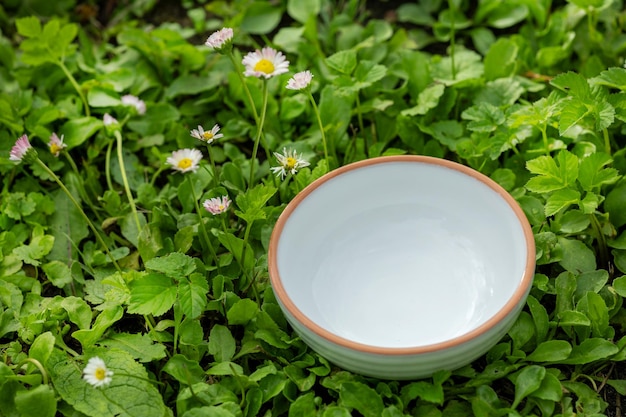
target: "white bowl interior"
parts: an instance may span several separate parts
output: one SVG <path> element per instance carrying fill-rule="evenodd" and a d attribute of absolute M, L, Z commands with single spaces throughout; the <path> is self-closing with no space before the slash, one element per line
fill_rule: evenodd
<path fill-rule="evenodd" d="M 523 228 L 514 211 L 500 194 L 480 180 L 449 167 L 432 163 L 393 161 L 362 166 L 333 177 L 315 189 L 291 212 L 281 232 L 276 251 L 277 271 L 287 295 L 302 313 L 318 326 L 340 337 L 370 346 L 396 348 L 424 346 L 447 341 L 476 329 L 503 308 L 520 284 L 524 275 L 527 251 Z"/>

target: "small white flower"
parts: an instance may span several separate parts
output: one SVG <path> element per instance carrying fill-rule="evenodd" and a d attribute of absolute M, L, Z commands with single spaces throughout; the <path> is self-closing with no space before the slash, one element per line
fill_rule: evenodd
<path fill-rule="evenodd" d="M 286 87 L 287 89 L 296 90 L 301 90 L 307 88 L 310 84 L 312 80 L 313 74 L 307 70 L 294 74 L 292 78 L 290 78 Z"/>
<path fill-rule="evenodd" d="M 15 144 L 12 148 L 10 152 L 10 160 L 18 162 L 21 162 L 29 151 L 33 149 L 26 134 L 17 139 Z"/>
<path fill-rule="evenodd" d="M 187 148 L 172 152 L 171 156 L 167 158 L 166 162 L 172 166 L 172 169 L 185 173 L 191 171 L 195 172 L 199 168 L 199 164 L 202 159 L 203 155 L 199 150 L 195 149 L 187 149 Z"/>
<path fill-rule="evenodd" d="M 220 129 L 219 125 L 215 124 L 210 131 L 205 131 L 202 126 L 198 125 L 198 130 L 194 129 L 190 132 L 191 136 L 202 141 L 208 143 L 206 144 L 210 144 L 215 140 L 220 138 L 225 135 L 218 133 Z"/>
<path fill-rule="evenodd" d="M 93 386 L 96 387 L 103 387 L 107 385 L 112 381 L 113 371 L 107 369 L 105 362 L 101 358 L 97 357 L 91 357 L 83 371 L 83 379 Z"/>
<path fill-rule="evenodd" d="M 285 148 L 283 148 L 283 152 L 282 154 L 274 152 L 274 154 L 281 166 L 272 167 L 270 168 L 272 172 L 284 179 L 288 172 L 289 174 L 295 175 L 298 169 L 311 165 L 307 161 L 298 156 L 297 152 L 293 149 L 289 151 Z"/>
<path fill-rule="evenodd" d="M 50 152 L 56 157 L 58 157 L 60 153 L 63 149 L 67 147 L 67 146 L 63 141 L 64 138 L 63 135 L 59 138 L 56 133 L 53 133 L 50 138 L 50 140 L 48 144 Z"/>
<path fill-rule="evenodd" d="M 121 97 L 121 102 L 125 105 L 134 107 L 139 115 L 143 115 L 146 111 L 146 107 L 145 102 L 141 100 L 137 97 L 129 94 L 130 95 L 125 95 Z"/>
<path fill-rule="evenodd" d="M 105 127 L 108 126 L 110 126 L 118 123 L 117 119 L 116 119 L 109 114 L 107 113 L 105 113 L 103 117 L 103 123 Z"/>
<path fill-rule="evenodd" d="M 282 53 L 277 51 L 270 47 L 266 47 L 261 50 L 257 50 L 249 53 L 243 58 L 242 63 L 246 68 L 244 75 L 249 76 L 254 76 L 258 78 L 263 77 L 268 79 L 274 76 L 288 72 L 289 62 Z"/>
<path fill-rule="evenodd" d="M 232 45 L 233 33 L 233 28 L 224 28 L 215 32 L 209 36 L 205 43 L 205 45 L 218 52 L 222 52 L 227 48 Z"/>
<path fill-rule="evenodd" d="M 231 199 L 227 196 L 217 197 L 205 200 L 203 204 L 204 208 L 213 215 L 217 215 L 225 212 L 229 207 L 231 203 Z"/>

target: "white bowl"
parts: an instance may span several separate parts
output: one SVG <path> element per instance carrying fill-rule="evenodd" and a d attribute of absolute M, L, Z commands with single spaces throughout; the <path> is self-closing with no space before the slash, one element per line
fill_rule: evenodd
<path fill-rule="evenodd" d="M 426 377 L 439 370 L 452 370 L 470 363 L 492 348 L 511 327 L 525 303 L 533 279 L 535 256 L 533 234 L 524 213 L 512 197 L 494 181 L 471 168 L 446 160 L 420 156 L 395 156 L 375 158 L 351 164 L 330 172 L 307 187 L 289 203 L 277 222 L 271 236 L 268 262 L 272 287 L 286 318 L 304 342 L 321 355 L 342 368 L 368 376 L 391 379 L 410 379 Z"/>

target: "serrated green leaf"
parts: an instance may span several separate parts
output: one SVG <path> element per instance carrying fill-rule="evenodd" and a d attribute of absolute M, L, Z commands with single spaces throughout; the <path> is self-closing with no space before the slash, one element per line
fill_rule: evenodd
<path fill-rule="evenodd" d="M 578 179 L 584 190 L 588 191 L 592 191 L 596 188 L 598 188 L 605 184 L 611 184 L 616 182 L 620 177 L 617 170 L 612 168 L 603 168 L 612 162 L 611 156 L 598 152 L 590 155 L 583 159 L 580 163 Z"/>
<path fill-rule="evenodd" d="M 89 352 L 89 357 L 98 356 L 104 361 L 108 369 L 113 372 L 111 384 L 103 389 L 94 388 L 82 379 L 82 370 L 84 365 L 77 364 L 75 360 L 56 350 L 49 360 L 47 366 L 56 390 L 63 400 L 69 404 L 76 410 L 88 416 L 99 417 L 107 415 L 115 415 L 121 417 L 166 417 L 168 413 L 161 395 L 143 366 L 136 363 L 128 353 L 115 349 L 98 348 Z"/>
<path fill-rule="evenodd" d="M 413 382 L 403 387 L 400 393 L 403 403 L 408 405 L 412 401 L 418 398 L 428 402 L 441 405 L 444 400 L 444 393 L 441 384 L 434 384 L 424 381 L 419 381 L 417 382 Z"/>
<path fill-rule="evenodd" d="M 190 318 L 198 318 L 203 313 L 207 303 L 206 295 L 209 290 L 208 282 L 202 274 L 195 273 L 190 275 L 188 279 L 183 278 L 179 283 L 178 290 L 181 309 L 186 316 Z"/>
<path fill-rule="evenodd" d="M 546 202 L 545 209 L 545 217 L 551 216 L 557 213 L 563 209 L 573 204 L 577 204 L 580 199 L 580 193 L 577 191 L 568 188 L 556 191 L 549 196 Z"/>
<path fill-rule="evenodd" d="M 425 115 L 430 109 L 435 108 L 438 104 L 440 99 L 443 95 L 446 87 L 442 84 L 434 84 L 421 91 L 418 97 L 416 106 L 406 109 L 401 112 L 402 115 L 407 116 Z"/>
<path fill-rule="evenodd" d="M 349 75 L 353 72 L 356 67 L 357 63 L 357 54 L 356 50 L 351 49 L 337 52 L 326 59 L 326 64 L 332 69 L 340 73 L 344 74 Z"/>
<path fill-rule="evenodd" d="M 558 75 L 551 80 L 550 84 L 573 96 L 580 98 L 587 98 L 591 95 L 591 90 L 587 79 L 583 76 L 574 72 L 570 71 Z"/>
<path fill-rule="evenodd" d="M 98 342 L 98 345 L 113 349 L 118 349 L 129 353 L 133 358 L 142 362 L 151 362 L 166 357 L 165 345 L 158 343 L 154 343 L 152 339 L 146 334 L 113 333 L 106 338 Z"/>
<path fill-rule="evenodd" d="M 355 409 L 365 417 L 379 417 L 384 409 L 384 405 L 381 396 L 376 391 L 364 384 L 359 382 L 345 382 L 341 384 L 339 394 L 340 400 L 340 404 L 349 408 Z"/>
<path fill-rule="evenodd" d="M 71 272 L 69 267 L 65 263 L 55 260 L 42 265 L 42 269 L 48 279 L 55 287 L 62 288 L 67 285 L 73 281 Z"/>
<path fill-rule="evenodd" d="M 40 233 L 36 233 L 36 228 L 28 245 L 22 245 L 13 249 L 12 253 L 16 255 L 21 260 L 24 262 L 34 266 L 38 266 L 41 264 L 40 260 L 52 250 L 54 243 L 54 236 L 50 235 L 44 235 L 42 229 Z"/>
<path fill-rule="evenodd" d="M 178 252 L 173 252 L 165 256 L 151 259 L 146 262 L 146 268 L 162 273 L 174 279 L 181 279 L 190 275 L 196 268 L 193 258 Z"/>
<path fill-rule="evenodd" d="M 41 33 L 42 28 L 40 20 L 34 16 L 29 16 L 16 19 L 15 22 L 18 33 L 23 36 L 31 38 L 39 36 Z"/>
<path fill-rule="evenodd" d="M 170 310 L 176 300 L 177 292 L 177 288 L 173 280 L 169 277 L 159 273 L 148 273 L 140 277 L 136 278 L 128 284 L 130 291 L 130 297 L 128 309 L 128 313 L 139 314 L 151 314 L 155 316 L 159 316 Z"/>
<path fill-rule="evenodd" d="M 618 89 L 622 90 L 626 90 L 626 68 L 613 67 L 601 72 L 599 76 L 592 78 L 590 81 L 596 84 Z"/>
<path fill-rule="evenodd" d="M 527 161 L 526 168 L 532 173 L 540 175 L 530 179 L 526 185 L 526 188 L 533 192 L 544 193 L 558 190 L 574 184 L 578 176 L 578 158 L 573 154 L 567 151 L 563 150 L 554 159 L 549 156 L 543 156 Z"/>

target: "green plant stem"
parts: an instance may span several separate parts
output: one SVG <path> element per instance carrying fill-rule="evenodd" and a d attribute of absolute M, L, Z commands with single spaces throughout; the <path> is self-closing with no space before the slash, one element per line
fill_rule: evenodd
<path fill-rule="evenodd" d="M 36 163 L 45 170 L 57 183 L 60 187 L 66 194 L 79 211 L 83 217 L 94 234 L 99 243 L 107 254 L 111 260 L 118 272 L 123 273 L 120 267 L 117 263 L 113 255 L 106 244 L 98 231 L 95 226 L 71 193 L 55 173 L 40 159 L 36 158 Z"/>
<path fill-rule="evenodd" d="M 228 55 L 230 59 L 235 70 L 239 77 L 245 93 L 247 97 L 255 122 L 258 126 L 259 117 L 255 107 L 253 98 L 248 87 L 242 72 L 238 70 L 238 65 L 233 54 L 232 49 Z"/>
<path fill-rule="evenodd" d="M 611 147 L 609 134 L 607 128 L 602 129 L 605 147 L 605 151 L 610 157 L 611 155 Z"/>
<path fill-rule="evenodd" d="M 214 260 L 216 267 L 219 272 L 220 268 L 217 255 L 212 245 L 207 232 L 206 227 L 204 223 L 198 199 L 197 199 L 193 183 L 188 175 L 191 191 L 199 221 L 200 228 L 202 233 L 202 236 L 205 241 L 206 246 L 208 247 Z"/>
<path fill-rule="evenodd" d="M 254 170 L 255 162 L 262 133 L 266 115 L 267 105 L 269 95 L 267 85 L 267 81 L 263 81 L 263 103 L 262 105 L 261 114 L 257 128 L 257 134 L 254 142 L 252 154 L 250 162 L 250 167 L 249 182 L 248 184 L 249 188 L 252 188 L 254 184 Z"/>
<path fill-rule="evenodd" d="M 88 103 L 81 89 L 76 80 L 68 69 L 64 64 L 63 61 L 58 61 L 57 64 L 62 70 L 73 86 L 77 92 L 83 104 L 86 116 L 90 118 L 90 111 Z"/>
<path fill-rule="evenodd" d="M 20 367 L 26 363 L 30 363 L 34 365 L 40 372 L 42 376 L 42 381 L 43 385 L 47 385 L 48 383 L 48 375 L 45 369 L 41 363 L 37 360 L 33 358 L 27 358 L 18 364 L 18 367 Z"/>
<path fill-rule="evenodd" d="M 105 155 L 105 174 L 107 185 L 109 189 L 109 190 L 114 191 L 111 175 L 110 163 L 113 143 L 113 141 L 110 141 L 107 147 L 107 149 Z"/>
<path fill-rule="evenodd" d="M 546 155 L 547 154 L 551 153 L 550 152 L 547 134 L 547 128 L 545 125 L 539 128 L 541 132 Z"/>
<path fill-rule="evenodd" d="M 325 133 L 324 128 L 319 110 L 314 98 L 311 92 L 309 90 L 309 98 L 313 108 L 321 134 L 324 150 L 324 152 L 327 164 L 327 169 L 330 170 L 331 168 L 328 150 L 327 146 L 327 142 Z M 335 153 L 334 144 L 331 144 L 331 151 L 335 160 L 337 159 Z"/>
<path fill-rule="evenodd" d="M 591 213 L 590 216 L 592 228 L 597 236 L 598 241 L 599 259 L 601 265 L 607 268 L 607 272 L 609 270 L 608 265 L 608 260 L 609 258 L 607 242 L 602 230 L 601 226 L 598 221 L 595 213 Z"/>
<path fill-rule="evenodd" d="M 451 19 L 450 26 L 450 49 L 451 67 L 451 71 L 452 79 L 454 80 L 456 79 L 455 56 L 455 20 L 454 11 L 455 13 L 454 6 L 454 0 L 448 0 L 448 4 L 450 12 Z"/>
<path fill-rule="evenodd" d="M 140 222 L 137 210 L 131 190 L 127 178 L 123 156 L 122 139 L 120 131 L 116 130 L 114 133 L 117 141 L 117 155 L 124 187 L 126 192 L 127 198 L 129 202 L 135 221 L 138 234 L 141 230 L 141 222 Z"/>

